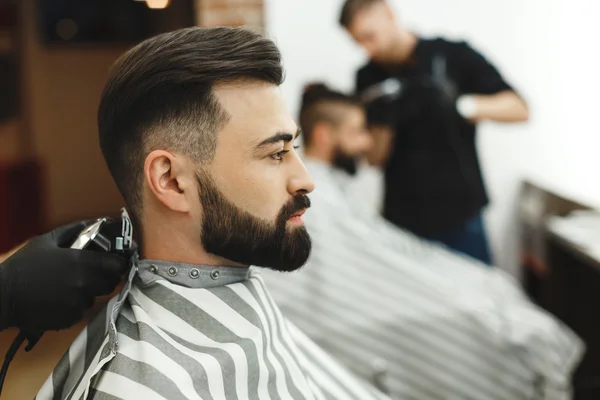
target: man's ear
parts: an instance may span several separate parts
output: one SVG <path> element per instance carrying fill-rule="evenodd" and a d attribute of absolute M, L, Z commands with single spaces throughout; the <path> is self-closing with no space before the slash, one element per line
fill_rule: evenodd
<path fill-rule="evenodd" d="M 144 165 L 144 176 L 145 182 L 153 196 L 165 206 L 171 210 L 179 212 L 189 212 L 192 208 L 192 197 L 190 195 L 193 185 L 193 180 L 186 173 L 189 169 L 185 167 L 189 161 L 183 157 L 175 155 L 169 152 L 162 150 L 154 150 L 146 157 Z"/>

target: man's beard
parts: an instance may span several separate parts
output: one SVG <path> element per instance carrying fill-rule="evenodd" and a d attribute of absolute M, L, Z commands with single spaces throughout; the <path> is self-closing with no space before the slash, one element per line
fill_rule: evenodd
<path fill-rule="evenodd" d="M 237 263 L 260 266 L 283 272 L 290 272 L 298 269 L 306 263 L 311 251 L 311 240 L 306 228 L 303 226 L 287 230 L 287 220 L 299 211 L 310 207 L 310 199 L 305 195 L 296 195 L 286 204 L 282 208 L 274 224 L 256 217 L 241 209 L 224 197 L 210 176 L 204 172 L 199 172 L 197 176 L 199 187 L 200 200 L 203 208 L 203 217 L 201 239 L 204 248 L 207 252 Z"/>
<path fill-rule="evenodd" d="M 343 170 L 350 175 L 355 176 L 358 170 L 358 156 L 351 156 L 346 154 L 339 148 L 337 148 L 334 153 L 332 163 L 335 167 Z"/>

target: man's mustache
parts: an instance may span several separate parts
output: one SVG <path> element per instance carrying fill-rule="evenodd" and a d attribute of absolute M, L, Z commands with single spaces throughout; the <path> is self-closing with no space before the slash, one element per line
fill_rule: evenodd
<path fill-rule="evenodd" d="M 296 195 L 283 207 L 280 216 L 281 220 L 286 221 L 298 212 L 302 210 L 307 209 L 311 207 L 311 201 L 307 195 Z"/>

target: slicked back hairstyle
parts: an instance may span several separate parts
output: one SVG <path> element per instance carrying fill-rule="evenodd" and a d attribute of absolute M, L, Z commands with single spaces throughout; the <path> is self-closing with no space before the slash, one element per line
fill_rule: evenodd
<path fill-rule="evenodd" d="M 337 126 L 342 123 L 346 115 L 345 110 L 349 107 L 363 108 L 362 104 L 355 98 L 339 92 L 332 90 L 322 83 L 313 83 L 305 86 L 303 94 L 299 122 L 303 132 L 302 138 L 306 146 L 311 145 L 313 130 L 317 124 L 325 122 Z"/>
<path fill-rule="evenodd" d="M 350 26 L 357 14 L 361 11 L 366 7 L 378 3 L 385 1 L 383 0 L 346 0 L 343 5 L 340 15 L 339 22 L 342 27 L 347 28 Z"/>
<path fill-rule="evenodd" d="M 146 156 L 153 150 L 162 149 L 184 154 L 197 162 L 207 162 L 211 160 L 216 148 L 218 131 L 227 123 L 229 116 L 219 103 L 213 91 L 213 86 L 218 83 L 251 80 L 280 85 L 283 80 L 281 53 L 272 41 L 258 33 L 244 28 L 200 28 L 196 27 L 177 30 L 147 39 L 125 53 L 115 62 L 102 95 L 98 111 L 98 122 L 100 146 L 110 172 L 126 202 L 134 220 L 139 221 L 142 206 L 143 166 Z"/>

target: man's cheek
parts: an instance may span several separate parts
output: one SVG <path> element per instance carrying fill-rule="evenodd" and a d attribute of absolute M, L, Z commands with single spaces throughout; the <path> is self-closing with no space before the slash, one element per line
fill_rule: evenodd
<path fill-rule="evenodd" d="M 253 201 L 245 207 L 241 208 L 250 213 L 254 217 L 259 219 L 263 221 L 273 222 L 274 223 L 277 219 L 281 210 L 276 203 L 274 203 L 272 199 L 266 198 L 262 198 L 260 199 L 253 199 Z"/>

